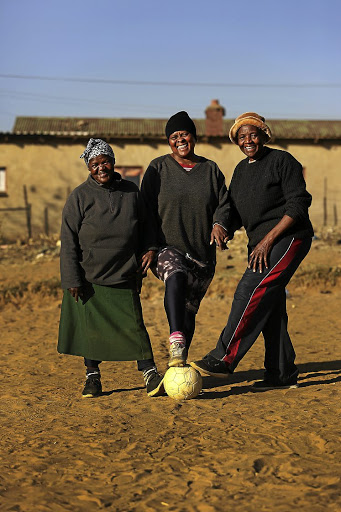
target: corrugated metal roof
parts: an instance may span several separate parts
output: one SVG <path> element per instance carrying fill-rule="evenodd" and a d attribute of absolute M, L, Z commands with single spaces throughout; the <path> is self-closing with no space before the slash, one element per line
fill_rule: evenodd
<path fill-rule="evenodd" d="M 15 124 L 12 133 L 16 135 L 29 135 L 69 137 L 92 137 L 131 138 L 164 138 L 164 129 L 167 119 L 152 118 L 148 119 L 138 118 L 67 118 L 45 117 L 20 117 L 16 118 Z M 341 121 L 335 120 L 267 120 L 275 139 L 283 139 L 320 140 L 341 139 Z M 205 135 L 205 119 L 194 119 L 199 137 Z M 233 119 L 223 119 L 224 131 L 227 134 L 234 121 Z"/>

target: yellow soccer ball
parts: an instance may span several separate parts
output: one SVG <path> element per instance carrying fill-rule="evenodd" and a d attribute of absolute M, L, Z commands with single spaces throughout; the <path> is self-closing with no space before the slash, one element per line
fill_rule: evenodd
<path fill-rule="evenodd" d="M 167 395 L 176 400 L 187 400 L 196 397 L 202 389 L 202 378 L 199 372 L 187 364 L 185 367 L 170 367 L 165 374 L 164 379 L 164 387 Z"/>

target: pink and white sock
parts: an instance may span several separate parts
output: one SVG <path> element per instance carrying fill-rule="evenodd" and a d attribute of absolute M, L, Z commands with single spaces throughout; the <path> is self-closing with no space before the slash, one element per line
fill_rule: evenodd
<path fill-rule="evenodd" d="M 176 331 L 170 334 L 169 340 L 170 344 L 175 343 L 173 342 L 180 343 L 181 343 L 185 345 L 186 341 L 186 339 L 184 333 L 180 331 Z"/>

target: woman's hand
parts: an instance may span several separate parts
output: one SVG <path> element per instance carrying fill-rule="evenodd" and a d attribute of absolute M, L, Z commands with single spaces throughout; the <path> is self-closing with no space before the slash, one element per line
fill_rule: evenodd
<path fill-rule="evenodd" d="M 260 241 L 252 252 L 251 252 L 248 264 L 248 268 L 253 270 L 255 273 L 258 267 L 260 273 L 264 272 L 263 271 L 263 267 L 268 270 L 269 262 L 268 264 L 269 258 L 268 258 L 274 242 L 274 239 L 268 234 Z"/>
<path fill-rule="evenodd" d="M 226 244 L 229 239 L 229 238 L 226 231 L 223 227 L 218 224 L 215 224 L 211 232 L 211 234 L 210 245 L 211 245 L 215 242 L 218 247 L 222 250 L 226 250 L 227 248 Z"/>
<path fill-rule="evenodd" d="M 156 251 L 154 250 L 149 250 L 141 256 L 140 261 L 140 266 L 138 270 L 142 272 L 142 274 L 147 274 L 147 272 L 151 265 L 155 257 Z"/>
<path fill-rule="evenodd" d="M 68 290 L 72 296 L 73 297 L 74 297 L 76 302 L 78 302 L 78 299 L 83 297 L 83 292 L 82 287 L 72 287 L 74 288 L 69 288 Z"/>
<path fill-rule="evenodd" d="M 274 243 L 277 238 L 286 232 L 289 228 L 295 224 L 295 220 L 288 215 L 284 215 L 278 223 L 257 245 L 250 255 L 248 266 L 249 269 L 252 269 L 255 273 L 258 265 L 259 273 L 263 272 L 263 266 L 268 270 L 269 264 L 269 255 Z"/>

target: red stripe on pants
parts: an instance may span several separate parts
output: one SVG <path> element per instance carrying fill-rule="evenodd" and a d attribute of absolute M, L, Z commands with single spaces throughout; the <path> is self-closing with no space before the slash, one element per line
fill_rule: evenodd
<path fill-rule="evenodd" d="M 255 313 L 260 302 L 267 290 L 269 283 L 277 279 L 292 261 L 297 252 L 298 249 L 302 242 L 301 240 L 297 239 L 292 242 L 292 243 L 286 253 L 259 285 L 255 289 L 251 298 L 243 313 L 243 314 L 227 348 L 227 352 L 223 359 L 227 364 L 231 364 L 235 358 L 238 352 L 238 349 L 244 333 L 250 321 Z"/>

